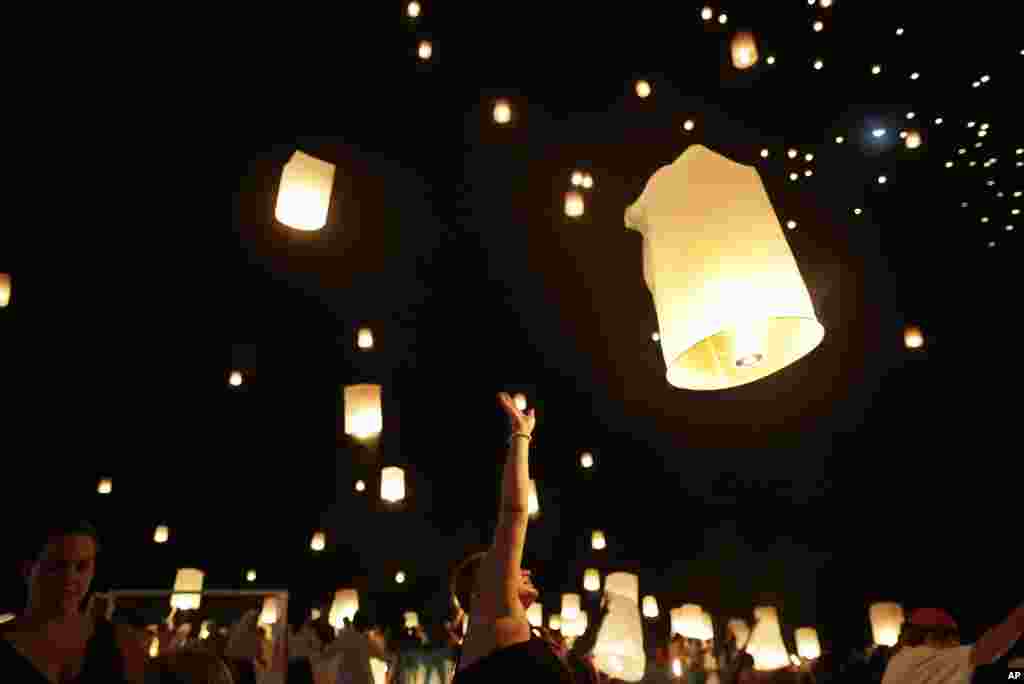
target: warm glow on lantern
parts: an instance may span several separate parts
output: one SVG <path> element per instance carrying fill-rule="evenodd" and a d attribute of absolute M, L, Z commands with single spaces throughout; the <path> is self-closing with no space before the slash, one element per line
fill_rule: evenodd
<path fill-rule="evenodd" d="M 819 59 L 818 59 L 814 62 L 813 66 L 815 70 L 819 70 L 823 68 L 824 64 L 823 60 Z"/>
<path fill-rule="evenodd" d="M 593 178 L 590 173 L 583 174 L 582 183 L 582 187 L 585 189 L 592 189 L 594 184 Z"/>
<path fill-rule="evenodd" d="M 656 597 L 650 595 L 643 597 L 642 608 L 644 617 L 651 618 L 657 618 L 659 615 L 659 610 Z"/>
<path fill-rule="evenodd" d="M 583 584 L 585 590 L 593 592 L 599 591 L 600 587 L 600 575 L 597 569 L 591 568 L 585 569 Z"/>
<path fill-rule="evenodd" d="M 381 386 L 372 384 L 344 386 L 344 427 L 345 433 L 359 439 L 367 439 L 378 436 L 382 430 L 383 422 L 381 403 Z"/>
<path fill-rule="evenodd" d="M 357 345 L 359 349 L 372 349 L 374 345 L 374 337 L 371 329 L 367 328 L 360 328 L 357 334 Z"/>
<path fill-rule="evenodd" d="M 406 574 L 402 571 L 398 571 L 395 576 L 395 582 L 399 584 L 405 583 L 406 578 Z"/>
<path fill-rule="evenodd" d="M 282 172 L 275 211 L 275 217 L 282 223 L 297 230 L 306 231 L 321 230 L 326 224 L 336 166 L 297 150 L 286 164 Z"/>
<path fill-rule="evenodd" d="M 904 613 L 901 604 L 890 602 L 881 602 L 870 605 L 869 615 L 872 628 L 873 640 L 876 645 L 892 647 L 897 643 L 904 620 Z"/>
<path fill-rule="evenodd" d="M 705 620 L 705 614 L 701 606 L 694 604 L 687 604 L 679 608 L 678 612 L 674 613 L 673 629 L 683 636 L 688 638 L 704 640 L 712 638 L 714 634 L 709 634 Z"/>
<path fill-rule="evenodd" d="M 819 20 L 813 23 L 812 27 L 815 32 L 820 32 L 823 30 L 824 26 L 823 22 Z"/>
<path fill-rule="evenodd" d="M 575 621 L 580 611 L 581 599 L 579 594 L 568 593 L 562 595 L 562 600 L 561 617 L 563 621 Z"/>
<path fill-rule="evenodd" d="M 9 304 L 11 296 L 12 282 L 10 274 L 6 273 L 0 273 L 0 308 L 7 307 Z"/>
<path fill-rule="evenodd" d="M 797 651 L 800 657 L 810 660 L 820 657 L 821 651 L 819 639 L 815 628 L 811 627 L 803 627 L 796 630 L 795 635 L 797 647 Z"/>
<path fill-rule="evenodd" d="M 361 492 L 365 491 L 366 487 L 365 482 L 362 480 L 357 480 L 355 484 L 355 489 L 357 492 Z"/>
<path fill-rule="evenodd" d="M 320 551 L 324 550 L 326 541 L 325 533 L 321 531 L 318 531 L 314 533 L 311 541 L 310 548 L 315 551 Z"/>
<path fill-rule="evenodd" d="M 712 7 L 706 6 L 701 9 L 701 18 L 705 21 L 710 21 L 713 17 L 713 12 Z"/>
<path fill-rule="evenodd" d="M 330 610 L 328 620 L 331 625 L 337 629 L 343 629 L 345 619 L 352 620 L 359 609 L 358 591 L 354 589 L 338 589 L 335 594 Z"/>
<path fill-rule="evenodd" d="M 672 662 L 672 672 L 675 677 L 682 677 L 682 664 L 680 658 L 675 658 Z"/>
<path fill-rule="evenodd" d="M 557 631 L 561 629 L 562 621 L 560 615 L 556 613 L 549 616 L 548 626 L 550 630 Z"/>
<path fill-rule="evenodd" d="M 574 171 L 571 176 L 571 184 L 576 187 L 582 186 L 583 181 L 583 176 L 582 172 L 578 171 Z"/>
<path fill-rule="evenodd" d="M 533 627 L 541 627 L 543 624 L 543 608 L 541 603 L 533 602 L 526 611 L 527 615 L 528 621 Z"/>
<path fill-rule="evenodd" d="M 403 614 L 405 629 L 411 629 L 417 627 L 420 625 L 417 612 L 412 611 L 408 611 Z"/>
<path fill-rule="evenodd" d="M 253 582 L 256 578 L 256 574 L 255 570 L 251 569 L 247 571 L 246 576 L 246 580 L 249 582 Z"/>
<path fill-rule="evenodd" d="M 259 624 L 268 625 L 276 624 L 279 618 L 279 607 L 278 598 L 274 596 L 268 596 L 264 598 L 262 610 L 258 620 Z"/>
<path fill-rule="evenodd" d="M 171 599 L 171 606 L 180 610 L 195 610 L 200 607 L 204 576 L 203 571 L 193 568 L 183 568 L 178 570 Z"/>
<path fill-rule="evenodd" d="M 571 218 L 578 218 L 584 214 L 584 202 L 582 194 L 577 191 L 568 191 L 565 196 L 565 203 L 564 210 L 566 215 Z"/>
<path fill-rule="evenodd" d="M 689 119 L 684 122 L 683 126 L 684 130 L 688 131 L 692 131 L 693 130 L 695 126 L 695 122 Z"/>
<path fill-rule="evenodd" d="M 382 469 L 381 478 L 381 499 L 393 503 L 397 503 L 405 498 L 405 480 L 403 468 L 392 466 Z"/>
<path fill-rule="evenodd" d="M 919 132 L 915 131 L 909 131 L 905 139 L 905 144 L 908 149 L 915 149 L 921 146 L 922 142 L 922 138 Z"/>
<path fill-rule="evenodd" d="M 240 386 L 243 382 L 243 376 L 241 372 L 237 371 L 231 371 L 229 378 L 229 384 L 235 387 Z"/>
<path fill-rule="evenodd" d="M 754 659 L 754 669 L 760 671 L 768 671 L 775 670 L 785 667 L 790 663 L 789 654 L 782 636 L 777 614 L 773 608 L 767 609 L 755 609 L 755 615 L 758 620 L 754 627 L 749 640 L 747 651 Z"/>
<path fill-rule="evenodd" d="M 169 535 L 169 528 L 164 525 L 160 525 L 156 527 L 154 535 L 154 542 L 159 543 L 164 543 L 168 541 Z"/>
<path fill-rule="evenodd" d="M 421 11 L 421 7 L 419 2 L 414 0 L 408 3 L 407 10 L 407 15 L 411 18 L 415 18 L 419 16 Z"/>
<path fill-rule="evenodd" d="M 432 44 L 428 41 L 424 40 L 419 43 L 418 48 L 418 55 L 420 59 L 425 60 L 429 60 L 432 55 Z"/>
<path fill-rule="evenodd" d="M 322 614 L 320 610 L 316 608 L 312 608 L 314 609 L 311 609 L 311 618 L 314 622 L 315 621 L 319 620 Z"/>
<path fill-rule="evenodd" d="M 608 613 L 601 624 L 593 652 L 594 665 L 599 670 L 619 680 L 630 682 L 640 681 L 644 676 L 646 661 L 643 639 L 643 628 L 639 605 L 639 580 L 636 574 L 616 572 L 608 575 L 605 584 Z"/>
<path fill-rule="evenodd" d="M 584 469 L 588 469 L 594 466 L 594 458 L 590 452 L 583 452 L 580 459 L 581 465 Z"/>
<path fill-rule="evenodd" d="M 112 491 L 112 480 L 108 478 L 100 479 L 97 489 L 99 494 L 110 494 Z"/>
<path fill-rule="evenodd" d="M 668 383 L 675 387 L 699 390 L 725 389 L 752 382 L 778 371 L 809 353 L 823 340 L 824 327 L 818 322 L 810 296 L 755 166 L 740 165 L 698 144 L 687 149 L 675 163 L 661 168 L 651 178 L 641 196 L 625 213 L 626 226 L 643 234 L 643 273 L 655 302 Z"/>
<path fill-rule="evenodd" d="M 600 530 L 595 530 L 592 534 L 592 548 L 595 550 L 601 550 L 606 548 L 606 541 L 604 533 Z"/>
<path fill-rule="evenodd" d="M 531 479 L 529 481 L 528 504 L 528 513 L 530 517 L 535 517 L 539 514 L 540 510 L 537 488 L 535 480 Z"/>
<path fill-rule="evenodd" d="M 524 394 L 518 393 L 514 395 L 513 400 L 515 407 L 520 411 L 526 411 L 527 405 L 527 400 Z"/>
<path fill-rule="evenodd" d="M 924 343 L 924 338 L 920 327 L 913 325 L 909 325 L 905 328 L 904 337 L 905 346 L 909 349 L 918 349 L 922 347 Z"/>
<path fill-rule="evenodd" d="M 646 98 L 652 93 L 652 89 L 649 83 L 645 80 L 641 80 L 636 82 L 635 86 L 635 90 L 637 94 L 640 98 Z"/>
<path fill-rule="evenodd" d="M 499 124 L 506 124 L 510 122 L 512 117 L 511 106 L 507 100 L 502 99 L 495 102 L 493 113 L 493 117 L 495 122 Z"/>
<path fill-rule="evenodd" d="M 754 65 L 758 60 L 758 52 L 756 42 L 753 34 L 746 32 L 739 32 L 733 38 L 731 42 L 731 50 L 732 62 L 735 68 L 740 69 L 745 69 Z"/>

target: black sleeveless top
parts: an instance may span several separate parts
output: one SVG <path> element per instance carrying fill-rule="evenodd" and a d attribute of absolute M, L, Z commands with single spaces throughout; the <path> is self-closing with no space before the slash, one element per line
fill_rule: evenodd
<path fill-rule="evenodd" d="M 123 658 L 117 643 L 113 624 L 105 620 L 98 620 L 94 632 L 88 643 L 81 673 L 73 680 L 74 684 L 121 684 L 125 682 Z M 0 638 L 0 673 L 4 673 L 4 681 L 18 682 L 20 684 L 49 684 L 49 680 L 24 656 L 8 640 Z"/>
<path fill-rule="evenodd" d="M 527 641 L 502 648 L 482 658 L 462 670 L 457 670 L 452 684 L 475 684 L 479 682 L 522 682 L 530 684 L 573 684 L 574 679 L 571 673 L 543 639 L 532 637 Z"/>

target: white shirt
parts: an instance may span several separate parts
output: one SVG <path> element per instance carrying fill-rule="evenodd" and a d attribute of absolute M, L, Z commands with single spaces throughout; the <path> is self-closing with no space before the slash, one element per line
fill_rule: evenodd
<path fill-rule="evenodd" d="M 904 647 L 891 658 L 882 680 L 882 684 L 970 684 L 973 669 L 970 663 L 970 656 L 973 646 L 964 646 L 940 649 L 926 646 Z"/>

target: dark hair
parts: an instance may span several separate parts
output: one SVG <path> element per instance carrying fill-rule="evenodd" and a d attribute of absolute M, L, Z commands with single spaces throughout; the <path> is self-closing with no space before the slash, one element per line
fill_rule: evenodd
<path fill-rule="evenodd" d="M 289 661 L 286 681 L 290 684 L 314 684 L 315 680 L 311 662 L 308 658 L 297 658 Z"/>
<path fill-rule="evenodd" d="M 22 555 L 24 560 L 37 560 L 50 542 L 54 539 L 71 536 L 87 536 L 93 539 L 99 552 L 100 545 L 98 530 L 89 522 L 82 519 L 60 517 L 44 521 L 34 526 L 26 537 L 26 541 Z"/>
<path fill-rule="evenodd" d="M 456 607 L 468 614 L 471 610 L 471 597 L 475 589 L 477 572 L 487 552 L 476 552 L 469 555 L 457 564 L 450 575 L 450 590 Z"/>
<path fill-rule="evenodd" d="M 900 646 L 911 647 L 924 645 L 930 641 L 936 641 L 943 642 L 959 638 L 959 632 L 957 628 L 938 626 L 925 626 L 908 623 L 904 623 L 901 629 L 899 640 Z"/>

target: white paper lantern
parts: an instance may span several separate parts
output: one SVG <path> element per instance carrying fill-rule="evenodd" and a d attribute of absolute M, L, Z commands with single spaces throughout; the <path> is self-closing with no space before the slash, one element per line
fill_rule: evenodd
<path fill-rule="evenodd" d="M 344 427 L 345 433 L 358 439 L 367 439 L 378 436 L 381 432 L 383 425 L 381 402 L 382 386 L 374 384 L 344 386 Z"/>
<path fill-rule="evenodd" d="M 306 231 L 321 230 L 326 224 L 336 166 L 297 150 L 283 168 L 274 216 L 282 223 L 297 230 Z"/>
<path fill-rule="evenodd" d="M 395 582 L 399 584 L 404 583 L 406 579 L 406 574 L 402 571 L 397 571 L 395 577 Z"/>
<path fill-rule="evenodd" d="M 112 491 L 112 480 L 109 478 L 103 478 L 98 482 L 97 490 L 99 494 L 110 494 Z"/>
<path fill-rule="evenodd" d="M 637 575 L 624 572 L 616 572 L 608 575 L 605 582 L 605 595 L 607 599 L 608 613 L 601 625 L 593 652 L 594 664 L 596 668 L 615 678 L 630 682 L 640 681 L 644 676 L 646 661 L 643 639 L 643 628 L 639 604 L 639 580 Z"/>
<path fill-rule="evenodd" d="M 511 106 L 507 100 L 502 99 L 495 102 L 493 113 L 493 117 L 495 122 L 499 124 L 506 124 L 510 122 L 512 117 Z"/>
<path fill-rule="evenodd" d="M 539 500 L 536 483 L 534 479 L 529 479 L 528 506 L 528 512 L 529 516 L 534 517 L 538 516 L 540 511 Z"/>
<path fill-rule="evenodd" d="M 417 612 L 412 611 L 408 611 L 403 614 L 405 629 L 411 629 L 419 626 L 419 621 Z"/>
<path fill-rule="evenodd" d="M 924 346 L 924 338 L 920 327 L 913 325 L 909 325 L 905 328 L 904 335 L 904 340 L 905 346 L 909 349 L 918 349 Z"/>
<path fill-rule="evenodd" d="M 583 584 L 585 590 L 593 592 L 599 591 L 600 587 L 600 575 L 597 569 L 591 568 L 585 569 Z"/>
<path fill-rule="evenodd" d="M 407 16 L 411 18 L 416 18 L 420 15 L 421 9 L 420 3 L 415 0 L 408 3 L 407 10 Z"/>
<path fill-rule="evenodd" d="M 158 525 L 154 533 L 154 541 L 157 543 L 164 543 L 168 541 L 169 535 L 169 528 L 164 525 Z"/>
<path fill-rule="evenodd" d="M 905 146 L 909 149 L 915 149 L 921 146 L 922 142 L 921 134 L 917 131 L 909 131 L 905 139 Z"/>
<path fill-rule="evenodd" d="M 574 619 L 568 620 L 563 617 L 562 624 L 562 634 L 566 637 L 581 637 L 586 631 L 588 623 L 588 616 L 586 611 L 580 610 Z"/>
<path fill-rule="evenodd" d="M 752 33 L 744 32 L 739 32 L 733 37 L 730 48 L 732 60 L 734 67 L 741 70 L 752 67 L 758 60 L 758 51 L 755 39 Z"/>
<path fill-rule="evenodd" d="M 594 460 L 593 455 L 589 452 L 583 452 L 580 459 L 581 465 L 584 469 L 588 469 L 594 466 Z"/>
<path fill-rule="evenodd" d="M 258 620 L 259 624 L 268 625 L 273 625 L 277 623 L 279 616 L 279 604 L 276 596 L 265 596 L 261 612 Z"/>
<path fill-rule="evenodd" d="M 316 531 L 311 539 L 310 548 L 315 551 L 324 551 L 326 540 L 325 533 L 321 531 Z"/>
<path fill-rule="evenodd" d="M 896 646 L 904 620 L 904 613 L 901 605 L 893 602 L 881 602 L 870 605 L 869 613 L 874 643 L 881 646 Z"/>
<path fill-rule="evenodd" d="M 702 640 L 712 638 L 707 633 L 704 610 L 698 604 L 685 604 L 679 610 L 675 627 L 678 626 L 677 632 L 686 638 Z"/>
<path fill-rule="evenodd" d="M 404 472 L 402 468 L 395 466 L 382 468 L 381 479 L 381 496 L 382 500 L 392 503 L 397 503 L 405 498 L 405 483 Z"/>
<path fill-rule="evenodd" d="M 606 540 L 603 531 L 599 530 L 594 530 L 592 534 L 592 548 L 595 550 L 602 550 L 606 548 Z"/>
<path fill-rule="evenodd" d="M 193 568 L 178 569 L 170 602 L 172 607 L 182 610 L 197 610 L 201 604 L 201 596 L 203 587 L 204 575 L 203 571 Z"/>
<path fill-rule="evenodd" d="M 752 631 L 747 651 L 754 658 L 754 669 L 760 671 L 772 671 L 785 667 L 790 664 L 789 654 L 782 636 L 776 613 L 762 612 Z"/>
<path fill-rule="evenodd" d="M 687 149 L 673 164 L 661 168 L 650 178 L 641 197 L 626 210 L 626 226 L 643 234 L 644 277 L 655 301 L 668 382 L 675 387 L 699 390 L 725 389 L 749 383 L 781 370 L 813 350 L 823 340 L 824 328 L 817 319 L 810 296 L 767 194 L 755 168 L 735 163 L 698 144 Z"/>
<path fill-rule="evenodd" d="M 543 624 L 543 609 L 542 604 L 535 602 L 529 606 L 526 612 L 529 624 L 535 627 L 541 627 Z"/>
<path fill-rule="evenodd" d="M 374 345 L 374 340 L 372 330 L 368 328 L 360 328 L 357 334 L 357 345 L 359 349 L 372 349 Z"/>
<path fill-rule="evenodd" d="M 419 43 L 418 48 L 418 55 L 420 59 L 425 60 L 429 60 L 432 55 L 432 44 L 428 41 L 424 40 Z"/>
<path fill-rule="evenodd" d="M 583 182 L 583 173 L 577 170 L 572 173 L 571 178 L 571 183 L 574 187 L 578 187 L 582 186 Z"/>
<path fill-rule="evenodd" d="M 9 273 L 0 273 L 0 309 L 8 306 L 10 301 L 12 288 L 12 279 Z"/>
<path fill-rule="evenodd" d="M 548 626 L 550 630 L 556 631 L 560 631 L 562 626 L 562 617 L 556 613 L 549 616 Z"/>
<path fill-rule="evenodd" d="M 234 387 L 240 386 L 243 382 L 243 376 L 241 372 L 237 371 L 231 371 L 229 378 L 229 384 Z"/>
<path fill-rule="evenodd" d="M 810 660 L 820 657 L 821 651 L 818 635 L 815 628 L 811 627 L 803 627 L 796 630 L 795 635 L 797 651 L 800 657 Z"/>
<path fill-rule="evenodd" d="M 337 629 L 343 629 L 345 619 L 351 621 L 359 609 L 359 604 L 358 593 L 356 589 L 346 589 L 337 589 L 330 610 L 328 620 L 331 625 Z"/>
<path fill-rule="evenodd" d="M 564 210 L 566 215 L 571 218 L 578 218 L 584 214 L 584 200 L 582 194 L 577 191 L 568 191 L 565 195 L 565 201 Z"/>
<path fill-rule="evenodd" d="M 246 580 L 249 582 L 254 582 L 256 578 L 256 574 L 255 570 L 251 569 L 247 571 L 246 576 Z"/>
<path fill-rule="evenodd" d="M 568 593 L 562 595 L 562 602 L 561 615 L 563 622 L 569 622 L 575 620 L 580 611 L 581 599 L 579 594 Z"/>
<path fill-rule="evenodd" d="M 644 617 L 651 618 L 657 618 L 659 615 L 659 610 L 657 601 L 655 596 L 650 595 L 643 597 L 642 608 Z"/>
<path fill-rule="evenodd" d="M 635 88 L 637 95 L 641 98 L 648 98 L 652 91 L 650 84 L 645 80 L 640 80 L 635 83 Z"/>

